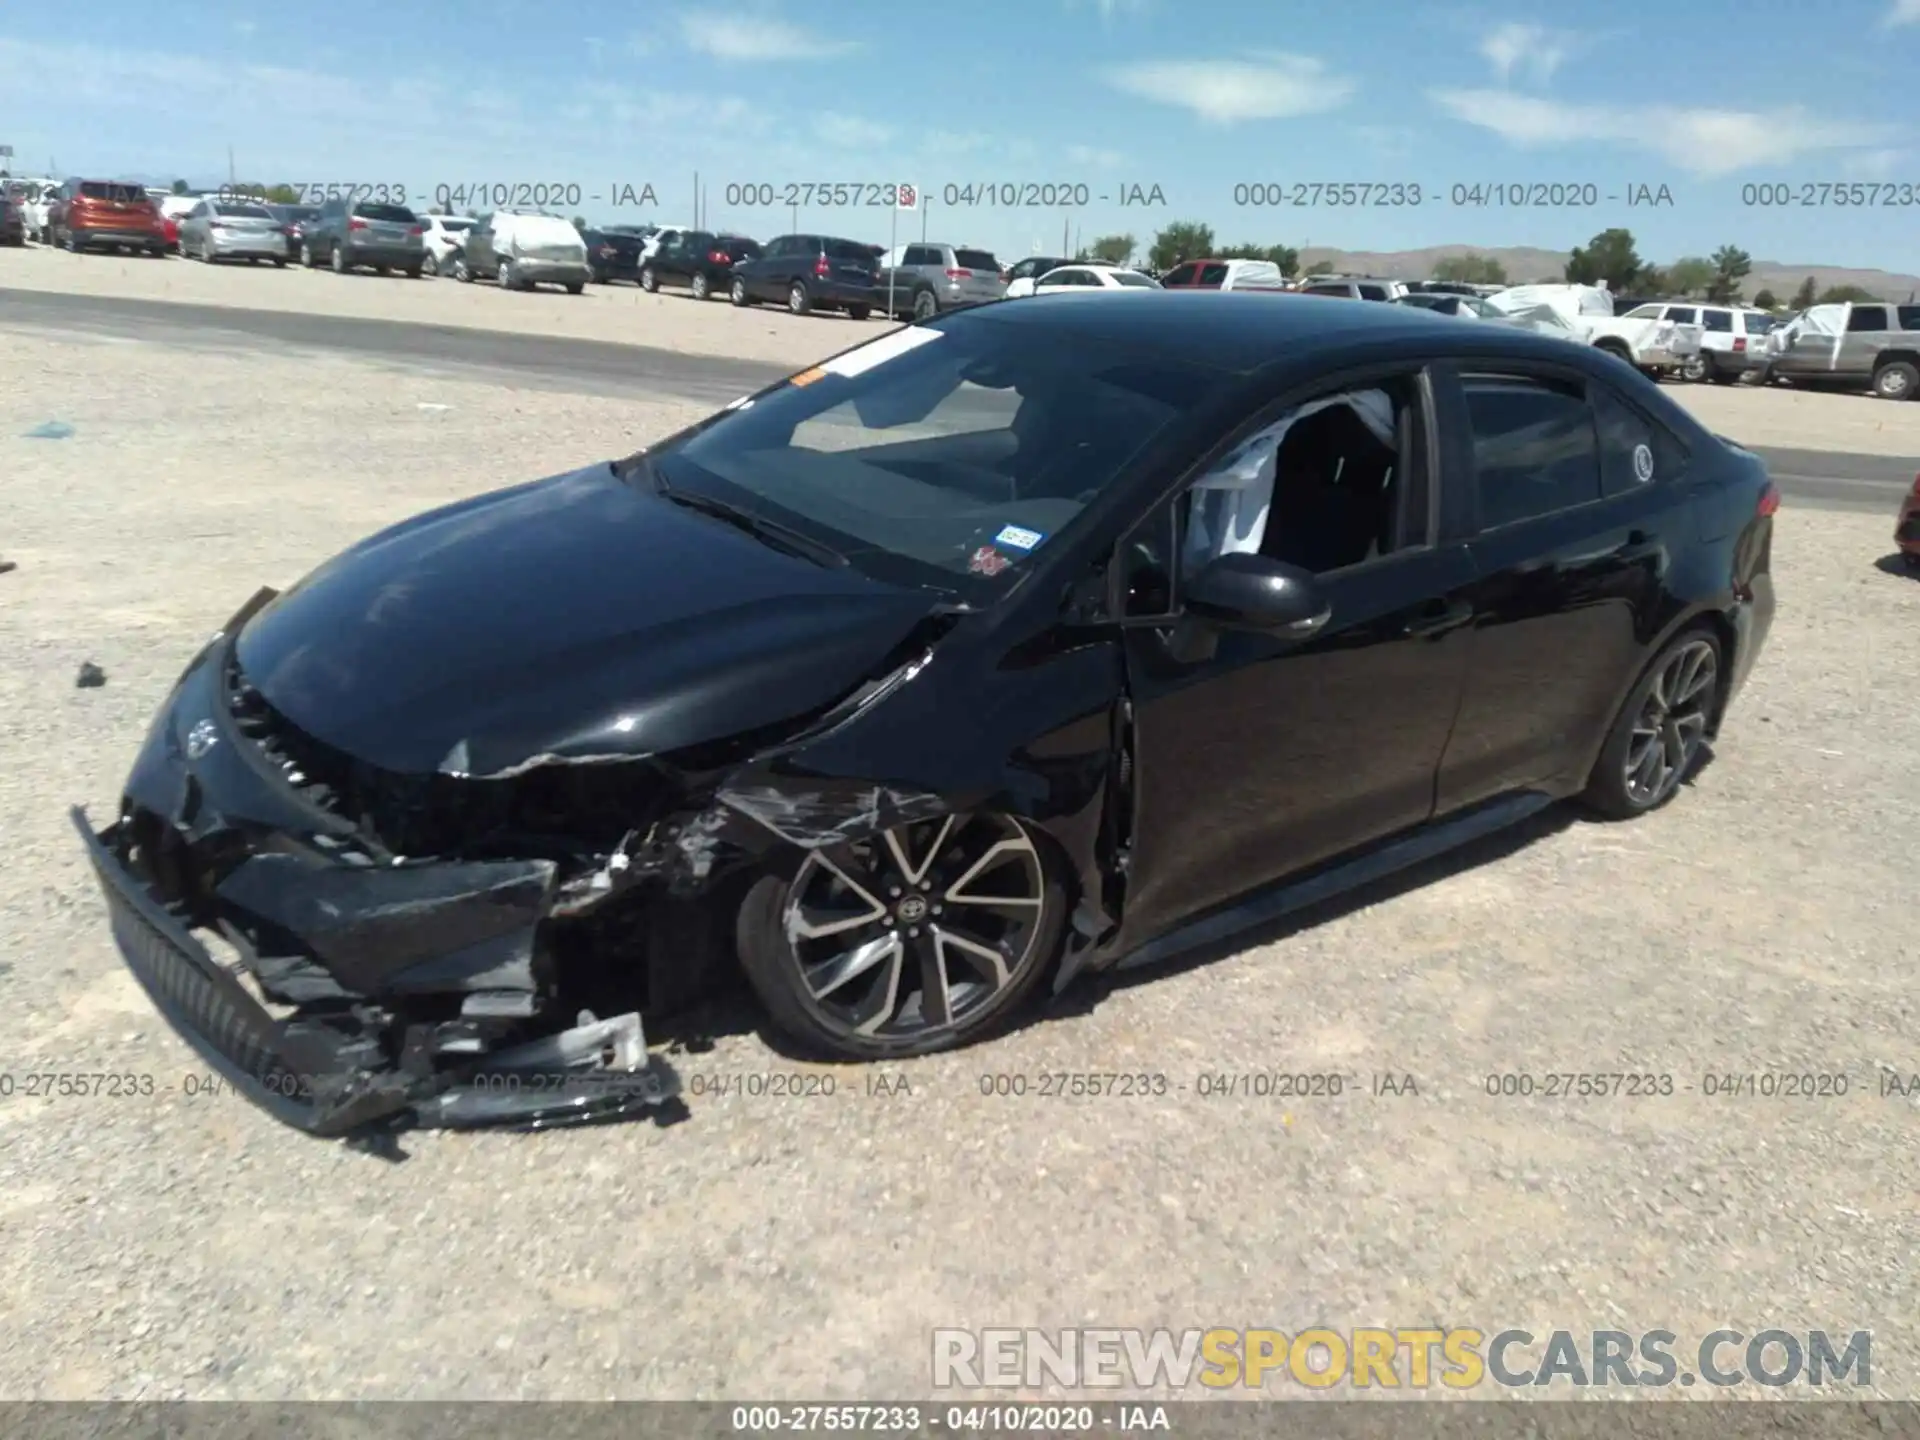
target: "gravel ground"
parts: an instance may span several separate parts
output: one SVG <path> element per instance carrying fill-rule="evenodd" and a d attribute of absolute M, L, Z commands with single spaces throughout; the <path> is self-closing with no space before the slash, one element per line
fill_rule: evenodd
<path fill-rule="evenodd" d="M 796 318 L 775 305 L 741 311 L 719 301 L 699 304 L 682 293 L 646 294 L 633 285 L 592 286 L 579 298 L 554 289 L 509 294 L 490 285 L 331 273 L 253 266 L 67 253 L 33 247 L 0 251 L 0 287 L 383 319 L 617 342 L 801 367 L 891 327 L 877 318 L 861 324 L 830 314 Z M 1920 467 L 1920 404 L 1896 404 L 1851 394 L 1677 384 L 1667 390 L 1715 430 L 1753 445 L 1914 457 Z"/>
<path fill-rule="evenodd" d="M 125 1071 L 155 1077 L 151 1098 L 0 1100 L 0 1397 L 324 1398 L 877 1397 L 927 1394 L 932 1326 L 1474 1325 L 1484 1329 L 1872 1329 L 1874 1390 L 1918 1397 L 1916 1106 L 1878 1093 L 1880 1071 L 1918 1072 L 1909 891 L 1920 794 L 1920 586 L 1881 567 L 1891 518 L 1784 510 L 1775 549 L 1781 610 L 1769 649 L 1698 783 L 1666 812 L 1627 827 L 1578 822 L 1562 813 L 1205 962 L 1088 994 L 993 1045 L 884 1071 L 911 1089 L 880 1097 L 843 1070 L 832 1098 L 692 1097 L 686 1122 L 537 1135 L 419 1135 L 398 1165 L 295 1135 L 241 1100 L 181 1094 L 196 1065 L 120 966 L 64 806 L 110 807 L 147 719 L 197 642 L 259 583 L 286 583 L 355 536 L 433 503 L 627 449 L 687 418 L 674 408 L 425 380 L 333 360 L 232 359 L 17 333 L 0 349 L 0 555 L 19 564 L 0 584 L 0 1072 Z M 1418 1095 L 1289 1101 L 1198 1097 L 1199 1075 L 1276 1071 L 1412 1075 Z M 1486 1075 L 1519 1070 L 1671 1072 L 1672 1098 L 1556 1102 L 1488 1097 Z M 983 1098 L 982 1076 L 1083 1071 L 1164 1073 L 1174 1093 L 1152 1100 Z M 707 1048 L 675 1058 L 690 1084 L 793 1068 L 728 1011 Z M 1843 1070 L 1852 1090 L 1840 1100 L 1704 1099 L 1699 1075 Z M 54 416 L 75 427 L 66 440 L 19 438 Z M 105 688 L 74 688 L 86 660 L 105 668 Z"/>

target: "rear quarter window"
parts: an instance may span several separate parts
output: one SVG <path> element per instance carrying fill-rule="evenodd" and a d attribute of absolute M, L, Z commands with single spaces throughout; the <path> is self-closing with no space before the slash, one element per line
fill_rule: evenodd
<path fill-rule="evenodd" d="M 871 247 L 851 240 L 830 239 L 825 242 L 824 249 L 826 255 L 831 259 L 846 261 L 871 262 L 874 258 Z"/>
<path fill-rule="evenodd" d="M 1903 305 L 1898 307 L 1898 316 L 1901 328 L 1908 330 L 1920 330 L 1920 305 Z"/>
<path fill-rule="evenodd" d="M 955 251 L 957 266 L 967 269 L 998 272 L 999 266 L 997 259 L 992 253 L 980 250 L 965 249 Z"/>
<path fill-rule="evenodd" d="M 1702 311 L 1702 323 L 1706 331 L 1713 333 L 1732 333 L 1734 328 L 1732 313 L 1727 311 L 1710 309 Z"/>
<path fill-rule="evenodd" d="M 1668 428 L 1598 384 L 1590 392 L 1599 437 L 1603 494 L 1613 496 L 1651 484 L 1672 483 L 1686 472 L 1689 454 L 1683 442 Z"/>

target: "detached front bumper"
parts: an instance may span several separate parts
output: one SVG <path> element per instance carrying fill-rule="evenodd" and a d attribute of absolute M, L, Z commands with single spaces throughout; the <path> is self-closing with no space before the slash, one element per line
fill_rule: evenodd
<path fill-rule="evenodd" d="M 372 856 L 354 842 L 350 823 L 311 802 L 284 779 L 238 722 L 228 698 L 231 641 L 223 634 L 190 666 L 156 719 L 128 781 L 118 820 L 96 833 L 79 806 L 72 813 L 102 890 L 122 958 L 171 1024 L 223 1076 L 280 1119 L 317 1136 L 339 1136 L 374 1128 L 516 1125 L 537 1128 L 637 1114 L 674 1097 L 679 1085 L 671 1071 L 649 1059 L 637 1013 L 601 1021 L 582 1011 L 570 1025 L 553 1021 L 555 993 L 542 935 L 556 884 L 553 861 L 410 861 Z M 217 956 L 209 942 L 217 934 L 234 957 Z M 252 606 L 227 627 L 236 632 Z"/>

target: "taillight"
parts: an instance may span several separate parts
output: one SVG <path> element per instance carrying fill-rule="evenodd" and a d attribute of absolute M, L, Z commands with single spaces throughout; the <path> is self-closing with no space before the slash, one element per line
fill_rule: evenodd
<path fill-rule="evenodd" d="M 1763 518 L 1773 516 L 1780 508 L 1781 496 L 1776 484 L 1769 480 L 1761 493 L 1756 512 L 1757 516 Z M 1915 484 L 1920 488 L 1920 479 Z"/>
<path fill-rule="evenodd" d="M 1915 499 L 1920 499 L 1920 476 L 1916 476 L 1916 479 L 1910 493 Z"/>
<path fill-rule="evenodd" d="M 423 226 L 416 225 L 409 228 L 408 233 L 410 237 L 420 237 L 424 236 L 425 231 Z"/>
<path fill-rule="evenodd" d="M 360 231 L 369 228 L 369 222 L 363 219 L 355 217 L 350 219 L 348 223 L 348 227 L 350 231 Z"/>
<path fill-rule="evenodd" d="M 726 251 L 717 249 L 709 252 L 708 259 L 710 263 L 718 265 L 728 265 L 732 263 L 732 258 Z"/>
<path fill-rule="evenodd" d="M 1745 337 L 1736 337 L 1733 342 L 1732 350 L 1736 353 L 1744 352 L 1746 348 L 1747 342 Z"/>
<path fill-rule="evenodd" d="M 831 273 L 831 267 L 828 259 L 824 254 L 817 258 L 813 273 L 818 278 L 828 278 Z"/>
<path fill-rule="evenodd" d="M 950 279 L 960 279 L 971 278 L 973 273 L 970 269 L 962 268 L 949 268 L 945 272 L 946 277 Z"/>

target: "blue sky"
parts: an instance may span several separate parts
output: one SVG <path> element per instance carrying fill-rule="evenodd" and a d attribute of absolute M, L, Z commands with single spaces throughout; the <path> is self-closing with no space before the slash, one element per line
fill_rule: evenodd
<path fill-rule="evenodd" d="M 1446 243 L 1570 247 L 1611 224 L 1631 227 L 1645 256 L 1662 261 L 1736 242 L 1759 259 L 1913 270 L 1920 261 L 1920 203 L 1867 210 L 1743 205 L 1743 185 L 1832 181 L 1903 185 L 1920 202 L 1920 0 L 1692 0 L 1688 3 L 1276 3 L 1272 0 L 972 0 L 962 6 L 745 0 L 696 8 L 517 0 L 335 0 L 323 6 L 12 0 L 0 16 L 0 142 L 14 145 L 13 171 L 182 176 L 207 185 L 225 179 L 229 145 L 243 180 L 403 184 L 415 197 L 467 181 L 580 185 L 579 211 L 595 219 L 691 220 L 697 171 L 710 224 L 764 236 L 791 228 L 791 211 L 729 204 L 729 185 L 912 181 L 932 200 L 928 237 L 989 246 L 1008 256 L 1121 230 L 1146 240 L 1171 218 L 1207 220 L 1220 241 L 1394 249 Z M 1237 207 L 1233 189 L 1248 182 L 1419 184 L 1420 207 Z M 1600 203 L 1573 209 L 1454 206 L 1452 186 L 1592 185 Z M 1086 187 L 1082 207 L 943 206 L 948 188 L 1008 181 Z M 892 212 L 812 206 L 799 224 L 885 243 Z M 651 185 L 659 205 L 615 214 L 611 187 Z M 1121 208 L 1116 198 L 1130 187 L 1163 192 L 1165 208 Z M 1629 208 L 1625 196 L 1633 186 L 1666 187 L 1673 203 Z M 900 238 L 918 237 L 922 218 L 899 217 Z"/>

